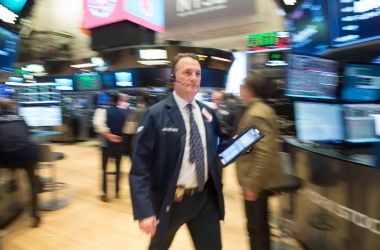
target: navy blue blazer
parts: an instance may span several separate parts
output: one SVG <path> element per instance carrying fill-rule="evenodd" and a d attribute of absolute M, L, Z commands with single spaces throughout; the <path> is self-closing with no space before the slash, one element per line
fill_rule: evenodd
<path fill-rule="evenodd" d="M 156 104 L 147 110 L 137 131 L 136 138 L 136 145 L 134 149 L 130 174 L 130 186 L 134 217 L 137 220 L 156 215 L 159 221 L 156 233 L 164 233 L 167 229 L 175 190 L 180 171 L 185 146 L 186 132 L 185 124 L 172 94 L 170 94 L 166 99 Z M 205 109 L 212 115 L 212 119 L 207 119 L 204 116 L 204 122 L 206 133 L 208 164 L 208 172 L 216 191 L 220 219 L 224 219 L 224 203 L 222 189 L 221 178 L 218 165 L 217 156 L 218 137 L 221 135 L 218 121 L 214 112 L 202 103 L 197 102 L 201 109 Z"/>

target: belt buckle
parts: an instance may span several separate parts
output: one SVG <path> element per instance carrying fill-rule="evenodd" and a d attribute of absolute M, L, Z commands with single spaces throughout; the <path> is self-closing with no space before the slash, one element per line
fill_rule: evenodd
<path fill-rule="evenodd" d="M 175 191 L 174 200 L 176 202 L 181 202 L 183 198 L 185 192 L 185 188 L 180 186 L 177 186 Z"/>

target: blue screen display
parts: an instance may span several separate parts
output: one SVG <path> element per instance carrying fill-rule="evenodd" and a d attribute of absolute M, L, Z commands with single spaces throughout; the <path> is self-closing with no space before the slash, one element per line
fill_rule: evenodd
<path fill-rule="evenodd" d="M 11 72 L 13 72 L 13 65 L 16 61 L 17 63 L 18 50 L 19 36 L 5 29 L 0 26 L 0 71 Z"/>
<path fill-rule="evenodd" d="M 227 78 L 227 72 L 223 70 L 212 69 L 208 68 L 203 68 L 201 72 L 201 87 L 212 87 L 225 88 L 225 86 Z"/>
<path fill-rule="evenodd" d="M 103 72 L 102 71 L 101 76 L 103 87 L 105 89 L 111 89 L 115 88 L 115 76 L 113 72 Z"/>
<path fill-rule="evenodd" d="M 54 81 L 57 85 L 56 84 L 56 89 L 65 91 L 68 90 L 68 91 L 73 90 L 73 79 L 69 78 L 55 78 Z"/>
<path fill-rule="evenodd" d="M 0 98 L 4 98 L 11 99 L 13 94 L 15 93 L 15 89 L 5 84 L 0 84 Z"/>
<path fill-rule="evenodd" d="M 99 105 L 106 106 L 108 105 L 111 98 L 111 96 L 109 94 L 105 93 L 100 93 L 98 96 L 97 104 Z"/>
<path fill-rule="evenodd" d="M 343 105 L 344 115 L 344 120 L 346 129 L 346 141 L 353 143 L 359 143 L 376 142 L 380 141 L 379 127 L 380 125 L 380 104 L 347 104 Z"/>
<path fill-rule="evenodd" d="M 344 82 L 342 88 L 341 95 L 341 99 L 345 101 L 352 101 L 356 102 L 367 101 L 380 101 L 380 65 L 366 64 L 345 64 L 344 71 Z"/>
<path fill-rule="evenodd" d="M 329 5 L 331 20 L 331 35 L 332 45 L 339 47 L 380 38 L 380 6 L 378 1 L 368 0 L 353 0 L 345 1 L 329 0 Z"/>
<path fill-rule="evenodd" d="M 308 102 L 295 102 L 295 118 L 297 139 L 304 141 L 333 142 L 343 141 L 345 137 L 345 133 L 343 119 L 343 114 L 341 105 L 337 104 L 316 103 Z"/>
<path fill-rule="evenodd" d="M 286 21 L 286 25 L 291 36 L 291 46 L 293 51 L 297 52 L 315 54 L 320 54 L 325 51 L 330 47 L 329 22 L 328 23 L 327 7 L 324 0 L 305 0 L 292 14 L 287 17 Z"/>
<path fill-rule="evenodd" d="M 338 77 L 338 62 L 314 56 L 292 54 L 288 54 L 288 66 L 286 74 L 286 86 L 285 95 L 291 97 L 313 98 L 318 99 L 337 99 Z"/>
<path fill-rule="evenodd" d="M 124 71 L 122 72 L 115 72 L 115 76 L 116 82 L 115 80 L 116 86 L 121 87 L 133 87 L 133 76 L 131 72 Z"/>
<path fill-rule="evenodd" d="M 1 0 L 0 3 L 1 4 L 5 7 L 13 12 L 13 13 L 20 14 L 24 7 L 27 1 L 28 0 Z"/>

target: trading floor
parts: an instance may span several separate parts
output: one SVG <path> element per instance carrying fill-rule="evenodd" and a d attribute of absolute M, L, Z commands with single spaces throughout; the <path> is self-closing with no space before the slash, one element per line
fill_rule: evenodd
<path fill-rule="evenodd" d="M 133 221 L 128 181 L 128 175 L 130 167 L 130 161 L 128 157 L 123 157 L 122 170 L 123 174 L 121 195 L 121 199 L 114 199 L 113 193 L 111 193 L 112 200 L 106 204 L 99 199 L 101 174 L 100 167 L 100 153 L 97 146 L 97 141 L 89 141 L 76 144 L 53 144 L 53 150 L 65 153 L 65 159 L 55 162 L 57 180 L 66 183 L 66 187 L 58 192 L 59 197 L 70 200 L 70 205 L 55 211 L 42 212 L 42 222 L 39 228 L 30 228 L 30 222 L 29 211 L 24 211 L 22 215 L 3 231 L 0 232 L 0 250 L 93 250 L 146 249 L 150 238 L 140 231 L 137 223 Z M 248 239 L 246 235 L 244 211 L 240 192 L 235 177 L 235 166 L 231 165 L 224 170 L 224 190 L 226 206 L 226 217 L 222 225 L 222 231 L 223 249 L 244 250 L 249 248 Z M 273 221 L 279 220 L 272 220 L 272 249 L 303 249 L 294 239 L 278 230 Z M 184 227 L 177 233 L 171 248 L 177 250 L 187 250 L 194 249 L 186 227 Z M 271 211 L 273 215 L 279 214 L 279 204 L 286 204 L 286 197 L 278 198 L 271 198 Z M 109 176 L 109 190 L 114 190 L 113 181 L 113 176 Z M 44 200 L 49 198 L 50 193 L 41 193 L 39 199 Z M 109 166 L 112 171 L 113 161 Z M 38 171 L 45 171 L 43 168 Z"/>

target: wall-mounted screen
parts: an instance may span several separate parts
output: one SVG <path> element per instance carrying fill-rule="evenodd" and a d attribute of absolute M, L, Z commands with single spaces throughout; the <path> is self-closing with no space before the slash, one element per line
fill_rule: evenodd
<path fill-rule="evenodd" d="M 304 141 L 327 142 L 338 142 L 343 141 L 345 137 L 345 133 L 343 119 L 343 114 L 341 105 L 337 104 L 316 103 L 310 102 L 294 102 L 295 115 L 296 131 L 297 139 Z"/>
<path fill-rule="evenodd" d="M 62 114 L 61 107 L 59 106 L 21 106 L 23 107 L 19 107 L 19 114 L 23 117 L 26 122 L 28 126 L 35 127 L 36 127 L 58 126 L 62 125 Z"/>
<path fill-rule="evenodd" d="M 286 86 L 285 95 L 291 97 L 313 98 L 320 99 L 337 99 L 338 79 L 338 62 L 331 60 L 315 56 L 293 54 L 289 54 L 287 58 L 288 65 L 286 75 Z"/>
<path fill-rule="evenodd" d="M 70 91 L 74 89 L 73 86 L 73 79 L 64 77 L 66 78 L 55 78 L 54 81 L 56 84 L 56 89 L 64 91 Z"/>
<path fill-rule="evenodd" d="M 225 85 L 227 77 L 227 72 L 223 70 L 213 69 L 207 68 L 203 68 L 201 72 L 201 82 L 200 86 L 203 87 L 207 87 L 214 88 L 212 87 L 219 88 L 225 88 Z"/>
<path fill-rule="evenodd" d="M 349 45 L 377 39 L 380 38 L 380 6 L 379 1 L 371 0 L 353 0 L 345 1 L 329 0 L 330 16 L 332 20 L 331 25 L 332 45 L 337 47 Z"/>
<path fill-rule="evenodd" d="M 123 71 L 119 72 L 115 72 L 115 83 L 117 87 L 132 87 L 134 86 L 133 81 L 133 76 L 132 72 L 126 71 Z"/>
<path fill-rule="evenodd" d="M 171 69 L 167 67 L 155 67 L 153 68 L 140 68 L 135 70 L 139 73 L 137 73 L 137 78 L 138 86 L 142 86 L 142 87 L 146 86 L 161 87 L 166 86 L 170 81 L 170 79 Z"/>
<path fill-rule="evenodd" d="M 20 39 L 18 35 L 15 34 L 0 26 L 0 73 L 1 71 L 8 72 L 13 72 L 13 64 L 17 62 L 18 54 L 18 44 Z"/>
<path fill-rule="evenodd" d="M 344 65 L 344 82 L 342 86 L 341 95 L 341 99 L 345 101 L 359 102 L 364 101 L 364 102 L 373 101 L 380 101 L 380 65 L 370 64 L 359 64 L 349 63 Z"/>
<path fill-rule="evenodd" d="M 347 104 L 343 105 L 345 126 L 346 126 L 346 141 L 354 143 L 380 142 L 379 130 L 379 126 L 380 104 Z"/>
<path fill-rule="evenodd" d="M 89 72 L 87 73 L 79 73 L 74 76 L 75 86 L 75 90 L 98 90 L 102 89 L 102 85 L 101 78 L 99 74 L 95 72 Z"/>
<path fill-rule="evenodd" d="M 112 97 L 109 94 L 105 93 L 100 93 L 98 96 L 97 100 L 97 104 L 102 106 L 106 106 L 109 105 L 109 101 L 110 101 Z"/>
<path fill-rule="evenodd" d="M 11 99 L 13 96 L 15 92 L 15 89 L 12 87 L 8 85 L 4 84 L 0 84 L 0 98 L 4 98 Z"/>
<path fill-rule="evenodd" d="M 315 54 L 320 54 L 325 51 L 330 47 L 329 23 L 329 19 L 326 2 L 323 0 L 305 0 L 302 4 L 298 6 L 294 12 L 287 17 L 286 21 L 286 25 L 291 36 L 291 46 L 293 51 L 297 52 Z"/>
<path fill-rule="evenodd" d="M 115 76 L 114 72 L 108 71 L 106 71 L 101 73 L 101 77 L 104 90 L 105 89 L 111 89 L 115 88 Z"/>
<path fill-rule="evenodd" d="M 167 51 L 166 49 L 139 49 L 139 59 L 142 60 L 161 60 L 166 59 L 168 58 Z"/>

